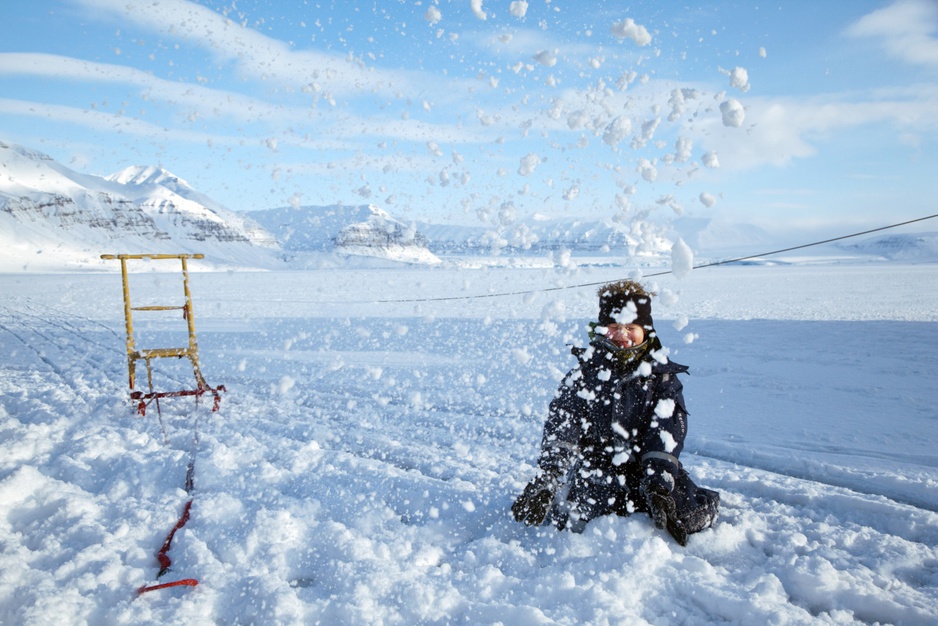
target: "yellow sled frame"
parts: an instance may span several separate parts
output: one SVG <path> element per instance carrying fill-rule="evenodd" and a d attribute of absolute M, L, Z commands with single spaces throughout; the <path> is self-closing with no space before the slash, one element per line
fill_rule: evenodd
<path fill-rule="evenodd" d="M 159 399 L 166 397 L 195 396 L 197 400 L 205 393 L 211 393 L 214 399 L 212 412 L 218 410 L 220 399 L 219 393 L 225 391 L 225 386 L 210 387 L 205 381 L 200 369 L 191 294 L 189 289 L 187 259 L 201 259 L 205 256 L 201 254 L 101 254 L 103 260 L 119 260 L 121 264 L 126 335 L 130 397 L 137 402 L 137 410 L 140 415 L 145 415 L 146 407 L 155 400 L 159 411 Z M 127 260 L 168 260 L 175 259 L 181 261 L 185 301 L 182 306 L 149 306 L 133 307 L 131 304 Z M 167 311 L 181 309 L 188 325 L 188 346 L 176 348 L 136 349 L 133 326 L 133 311 Z M 188 358 L 192 364 L 196 385 L 195 389 L 164 392 L 153 391 L 153 383 L 151 361 L 156 358 L 169 358 Z M 149 393 L 136 390 L 136 369 L 138 360 L 143 360 L 146 364 Z"/>

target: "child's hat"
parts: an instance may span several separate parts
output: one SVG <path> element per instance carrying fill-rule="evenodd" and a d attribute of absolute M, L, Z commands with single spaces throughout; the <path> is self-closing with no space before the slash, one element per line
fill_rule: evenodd
<path fill-rule="evenodd" d="M 651 312 L 651 299 L 654 294 L 647 292 L 637 281 L 623 280 L 603 285 L 599 291 L 599 312 L 598 321 L 600 325 L 606 325 L 614 323 L 625 324 L 637 324 L 649 331 L 654 330 L 654 324 Z"/>

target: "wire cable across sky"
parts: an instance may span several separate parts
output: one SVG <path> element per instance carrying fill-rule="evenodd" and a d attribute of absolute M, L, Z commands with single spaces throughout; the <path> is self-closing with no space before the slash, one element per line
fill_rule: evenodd
<path fill-rule="evenodd" d="M 730 264 L 807 248 L 852 238 L 903 226 L 936 218 L 938 214 L 926 216 L 885 226 L 791 247 L 740 257 L 693 266 L 694 270 Z M 403 303 L 434 302 L 460 300 L 467 300 L 531 294 L 598 286 L 611 281 L 600 281 L 562 286 L 517 291 L 470 295 L 427 298 L 397 299 L 390 299 L 378 300 L 379 303 Z M 672 274 L 672 269 L 645 275 L 644 277 L 648 278 Z"/>

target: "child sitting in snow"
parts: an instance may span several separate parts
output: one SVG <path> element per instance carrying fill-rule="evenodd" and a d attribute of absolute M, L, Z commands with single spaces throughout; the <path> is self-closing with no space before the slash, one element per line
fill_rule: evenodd
<path fill-rule="evenodd" d="M 669 361 L 653 326 L 650 293 L 635 281 L 621 281 L 603 286 L 599 292 L 599 316 L 590 333 L 590 346 L 573 350 L 580 364 L 567 374 L 550 406 L 544 430 L 539 460 L 540 474 L 530 482 L 511 508 L 516 520 L 533 526 L 546 522 L 581 533 L 588 521 L 607 514 L 628 515 L 637 511 L 647 511 L 659 529 L 667 529 L 679 544 L 686 545 L 688 535 L 714 525 L 718 513 L 719 495 L 713 491 L 695 486 L 679 461 L 687 428 L 687 413 L 678 374 L 686 372 L 688 367 Z"/>

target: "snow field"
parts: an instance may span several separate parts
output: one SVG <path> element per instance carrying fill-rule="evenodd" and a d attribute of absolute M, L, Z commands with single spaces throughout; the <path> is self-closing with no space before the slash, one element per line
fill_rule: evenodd
<path fill-rule="evenodd" d="M 928 624 L 938 616 L 938 456 L 932 451 L 938 428 L 931 389 L 938 294 L 934 266 L 722 268 L 659 284 L 673 295 L 655 310 L 656 324 L 675 360 L 692 366 L 685 383 L 691 427 L 683 460 L 699 483 L 721 491 L 721 522 L 681 548 L 643 516 L 599 519 L 581 536 L 523 527 L 510 519 L 507 507 L 533 473 L 543 416 L 558 381 L 572 362 L 564 343 L 581 340 L 593 309 L 594 288 L 480 300 L 390 303 L 375 300 L 514 290 L 621 277 L 622 268 L 585 269 L 573 275 L 531 270 L 436 270 L 194 274 L 192 284 L 204 373 L 209 383 L 228 387 L 217 415 L 187 399 L 164 401 L 162 428 L 152 405 L 146 418 L 134 417 L 127 393 L 119 276 L 0 276 L 5 297 L 0 312 L 0 432 L 0 623 L 552 623 Z M 183 510 L 186 465 L 194 449 L 196 457 L 192 518 L 173 540 L 171 579 L 194 577 L 201 585 L 134 596 L 136 587 L 156 582 L 156 552 Z M 157 341 L 174 337 L 174 320 L 161 318 L 140 328 Z M 171 362 L 161 368 L 161 380 L 186 386 L 190 373 Z M 135 275 L 145 281 L 172 282 L 171 275 Z"/>

